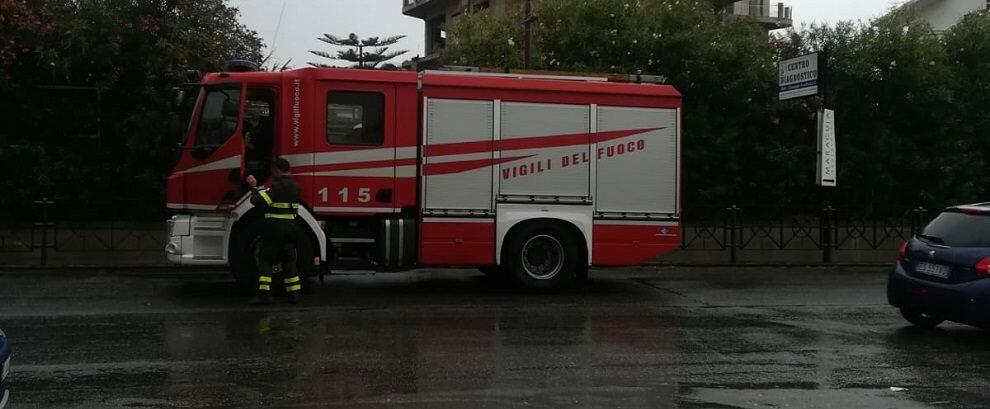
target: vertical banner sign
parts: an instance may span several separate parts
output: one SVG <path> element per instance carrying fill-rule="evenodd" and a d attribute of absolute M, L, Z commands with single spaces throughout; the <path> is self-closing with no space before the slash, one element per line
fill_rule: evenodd
<path fill-rule="evenodd" d="M 818 141 L 817 156 L 816 179 L 816 184 L 821 186 L 832 187 L 836 186 L 837 174 L 836 166 L 835 115 L 834 111 L 829 109 L 823 109 L 818 112 L 818 123 L 817 127 Z"/>
<path fill-rule="evenodd" d="M 779 100 L 782 101 L 797 98 L 811 96 L 819 94 L 820 90 L 819 75 L 819 53 L 813 53 L 791 59 L 779 61 Z"/>

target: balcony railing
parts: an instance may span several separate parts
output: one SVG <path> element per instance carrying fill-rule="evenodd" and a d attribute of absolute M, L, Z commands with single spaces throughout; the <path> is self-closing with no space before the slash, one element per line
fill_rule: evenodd
<path fill-rule="evenodd" d="M 749 18 L 761 24 L 768 30 L 774 30 L 792 26 L 792 8 L 780 2 L 774 3 L 770 0 L 745 0 L 743 1 L 736 1 L 726 8 L 729 14 L 736 16 Z"/>
<path fill-rule="evenodd" d="M 792 20 L 792 7 L 787 6 L 783 3 L 772 4 L 769 0 L 750 0 L 748 6 L 748 11 L 747 15 L 751 17 L 762 17 L 767 18 Z"/>
<path fill-rule="evenodd" d="M 442 13 L 442 11 L 450 2 L 449 0 L 445 1 L 439 0 L 402 0 L 403 8 L 403 14 L 419 18 L 432 18 L 436 14 Z"/>

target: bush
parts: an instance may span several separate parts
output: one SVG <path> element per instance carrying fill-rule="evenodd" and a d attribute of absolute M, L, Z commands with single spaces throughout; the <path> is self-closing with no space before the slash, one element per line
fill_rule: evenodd
<path fill-rule="evenodd" d="M 186 81 L 185 70 L 215 71 L 221 61 L 236 57 L 261 61 L 261 38 L 237 21 L 237 11 L 222 0 L 159 0 L 132 2 L 101 0 L 0 0 L 0 36 L 6 44 L 0 51 L 0 131 L 0 171 L 4 176 L 0 181 L 0 214 L 33 215 L 31 201 L 42 196 L 53 197 L 63 204 L 126 202 L 112 217 L 156 218 L 162 217 L 164 181 L 174 155 L 182 120 L 171 113 L 171 89 Z"/>

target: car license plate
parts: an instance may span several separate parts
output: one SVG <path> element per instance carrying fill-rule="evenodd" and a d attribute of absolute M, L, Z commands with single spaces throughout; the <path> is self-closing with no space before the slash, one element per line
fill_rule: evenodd
<path fill-rule="evenodd" d="M 948 266 L 924 262 L 919 262 L 916 268 L 916 272 L 924 274 L 941 278 L 948 278 L 950 273 L 950 267 Z"/>

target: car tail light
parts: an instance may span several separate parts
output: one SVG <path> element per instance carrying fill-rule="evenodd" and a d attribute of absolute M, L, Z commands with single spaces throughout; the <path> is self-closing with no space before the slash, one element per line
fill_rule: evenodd
<path fill-rule="evenodd" d="M 990 278 L 990 256 L 981 260 L 974 266 L 974 270 L 979 278 Z"/>
<path fill-rule="evenodd" d="M 905 242 L 900 246 L 899 251 L 899 259 L 904 259 L 906 256 L 907 251 L 909 243 L 910 242 Z"/>

